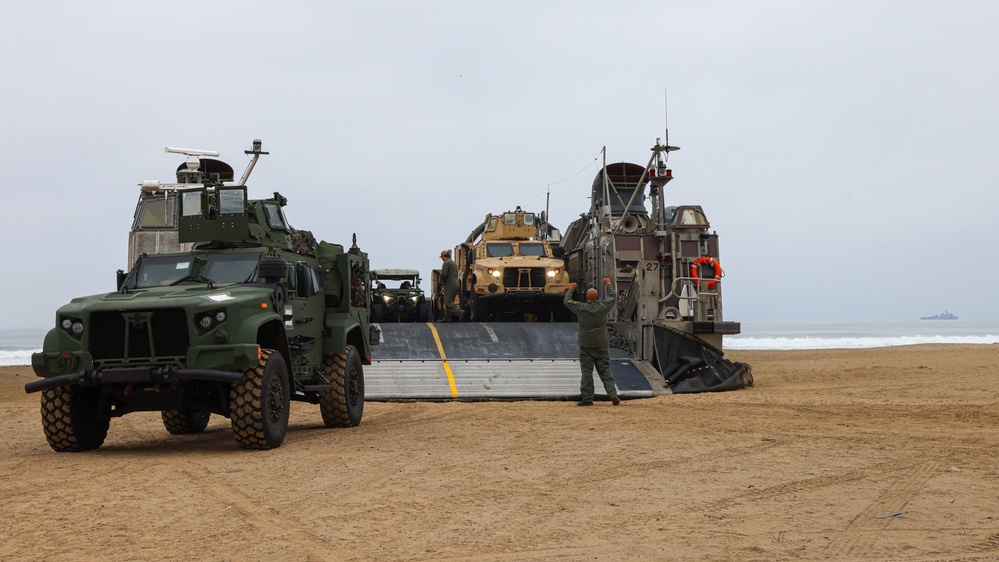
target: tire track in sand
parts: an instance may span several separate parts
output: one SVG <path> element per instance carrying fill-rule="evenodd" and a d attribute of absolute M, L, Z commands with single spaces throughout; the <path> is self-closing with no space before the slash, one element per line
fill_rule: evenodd
<path fill-rule="evenodd" d="M 191 485 L 199 489 L 222 505 L 238 514 L 240 527 L 251 527 L 246 533 L 256 538 L 260 542 L 267 542 L 273 545 L 279 544 L 289 560 L 327 560 L 332 554 L 327 541 L 313 533 L 311 529 L 303 524 L 300 513 L 287 513 L 254 499 L 204 465 L 189 464 L 182 467 L 177 467 L 178 472 L 188 479 Z M 282 521 L 281 525 L 275 525 L 273 521 Z"/>
<path fill-rule="evenodd" d="M 885 531 L 890 531 L 891 518 L 876 518 L 876 516 L 901 511 L 934 475 L 941 465 L 937 460 L 930 460 L 911 467 L 881 494 L 868 504 L 866 508 L 855 516 L 837 536 L 828 548 L 828 559 L 854 559 L 870 552 L 865 539 L 873 532 L 883 535 Z"/>

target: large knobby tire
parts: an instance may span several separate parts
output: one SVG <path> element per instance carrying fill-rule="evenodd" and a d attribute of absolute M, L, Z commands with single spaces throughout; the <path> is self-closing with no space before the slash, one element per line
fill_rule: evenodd
<path fill-rule="evenodd" d="M 325 425 L 333 428 L 356 427 L 361 421 L 364 404 L 364 390 L 362 364 L 357 349 L 349 345 L 345 353 L 337 355 L 325 355 L 323 361 L 324 371 L 333 388 L 319 392 L 320 408 Z"/>
<path fill-rule="evenodd" d="M 48 443 L 53 450 L 60 452 L 79 452 L 99 448 L 103 443 L 108 433 L 110 418 L 105 413 L 98 411 L 101 391 L 99 387 L 84 388 L 74 386 L 70 387 L 59 387 L 42 391 L 40 404 L 43 429 Z"/>
<path fill-rule="evenodd" d="M 290 391 L 288 373 L 285 361 L 281 354 L 271 349 L 261 349 L 261 357 L 257 366 L 244 370 L 243 381 L 230 385 L 230 416 L 232 431 L 237 442 L 241 448 L 263 450 L 278 447 L 282 442 L 287 430 L 290 407 Z"/>
<path fill-rule="evenodd" d="M 193 434 L 202 433 L 207 427 L 211 413 L 206 410 L 198 410 L 172 410 L 162 411 L 161 415 L 164 426 L 169 433 L 174 435 Z"/>

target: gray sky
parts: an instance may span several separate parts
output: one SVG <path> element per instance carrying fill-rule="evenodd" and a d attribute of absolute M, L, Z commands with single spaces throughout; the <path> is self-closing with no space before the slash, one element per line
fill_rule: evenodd
<path fill-rule="evenodd" d="M 999 209 L 995 156 L 999 149 L 999 2 L 756 2 L 578 1 L 558 2 L 19 2 L 7 7 L 0 25 L 2 103 L 0 107 L 0 179 L 5 201 L 1 328 L 50 326 L 57 308 L 75 296 L 112 291 L 116 269 L 126 267 L 127 235 L 141 179 L 170 180 L 183 157 L 162 152 L 164 145 L 219 150 L 239 175 L 247 163 L 242 152 L 257 137 L 268 151 L 249 181 L 251 197 L 285 194 L 291 224 L 347 246 L 353 232 L 375 267 L 419 268 L 428 281 L 440 250 L 462 241 L 486 214 L 515 208 L 541 211 L 550 188 L 552 222 L 563 229 L 589 206 L 587 195 L 604 145 L 608 160 L 646 163 L 655 140 L 665 135 L 664 89 L 668 89 L 669 142 L 683 149 L 673 154 L 667 204 L 701 204 L 721 238 L 726 320 L 906 320 L 948 309 L 968 320 L 999 320 L 999 231 L 993 218 Z"/>

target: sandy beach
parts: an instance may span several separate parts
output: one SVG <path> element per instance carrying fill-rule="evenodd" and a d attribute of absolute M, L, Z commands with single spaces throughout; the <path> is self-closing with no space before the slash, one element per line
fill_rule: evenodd
<path fill-rule="evenodd" d="M 580 408 L 569 402 L 367 403 L 361 426 L 344 430 L 324 429 L 317 405 L 293 404 L 290 430 L 281 448 L 264 452 L 240 451 L 231 437 L 228 420 L 214 416 L 204 435 L 170 436 L 157 413 L 133 414 L 113 420 L 104 447 L 85 454 L 56 454 L 46 444 L 39 420 L 38 396 L 23 393 L 23 384 L 36 379 L 29 367 L 0 367 L 0 559 L 5 560 L 652 560 L 994 560 L 999 558 L 999 345 L 924 345 L 874 349 L 806 351 L 729 351 L 727 357 L 752 364 L 757 386 L 734 392 L 660 397 Z"/>

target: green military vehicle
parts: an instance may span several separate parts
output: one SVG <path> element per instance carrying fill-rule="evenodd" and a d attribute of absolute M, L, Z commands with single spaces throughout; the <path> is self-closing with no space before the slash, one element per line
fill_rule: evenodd
<path fill-rule="evenodd" d="M 428 322 L 429 308 L 424 292 L 420 286 L 421 278 L 418 270 L 412 269 L 377 269 L 371 271 L 372 295 L 371 322 Z"/>
<path fill-rule="evenodd" d="M 224 182 L 214 173 L 199 184 L 171 185 L 179 203 L 178 243 L 190 245 L 189 251 L 139 254 L 129 272 L 119 271 L 117 292 L 77 298 L 57 310 L 54 328 L 46 334 L 42 351 L 31 356 L 33 369 L 43 379 L 25 384 L 26 392 L 40 392 L 42 425 L 49 445 L 56 451 L 86 451 L 102 446 L 112 418 L 139 411 L 159 411 L 169 434 L 190 434 L 204 431 L 212 413 L 228 417 L 237 443 L 245 449 L 269 449 L 281 445 L 287 430 L 291 399 L 318 404 L 326 427 L 351 427 L 360 424 L 364 403 L 363 365 L 370 364 L 371 344 L 378 341 L 377 327 L 369 325 L 368 257 L 355 244 L 346 251 L 339 245 L 316 241 L 309 232 L 291 229 L 283 211 L 287 200 L 276 192 L 269 199 L 249 200 L 243 182 Z M 261 153 L 258 140 L 251 151 L 254 164 Z"/>

